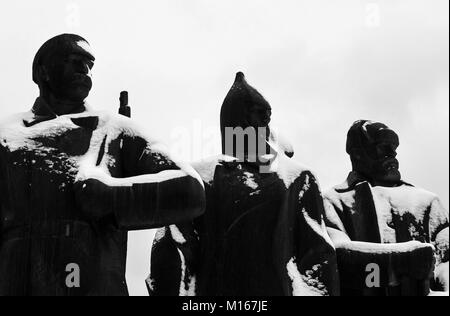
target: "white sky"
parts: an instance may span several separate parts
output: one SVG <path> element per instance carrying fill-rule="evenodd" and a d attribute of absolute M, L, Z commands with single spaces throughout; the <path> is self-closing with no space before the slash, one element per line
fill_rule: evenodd
<path fill-rule="evenodd" d="M 217 152 L 219 143 L 219 115 L 221 104 L 233 81 L 235 72 L 244 70 L 250 83 L 262 92 L 273 106 L 275 123 L 296 147 L 296 158 L 316 171 L 323 187 L 327 188 L 343 181 L 349 171 L 350 163 L 345 151 L 345 134 L 354 120 L 365 118 L 385 122 L 398 132 L 402 142 L 398 155 L 405 180 L 439 194 L 448 208 L 449 202 L 449 15 L 449 0 L 157 0 L 138 1 L 46 0 L 34 1 L 16 0 L 3 3 L 0 11 L 1 71 L 0 116 L 30 109 L 38 92 L 31 79 L 31 65 L 34 55 L 41 44 L 54 35 L 67 32 L 80 34 L 88 40 L 96 53 L 97 61 L 94 70 L 94 88 L 88 102 L 96 109 L 117 110 L 119 91 L 128 89 L 134 118 L 186 159 L 193 160 Z M 152 239 L 152 232 L 131 233 L 127 276 L 131 295 L 146 295 L 144 280 L 148 273 L 149 256 Z"/>

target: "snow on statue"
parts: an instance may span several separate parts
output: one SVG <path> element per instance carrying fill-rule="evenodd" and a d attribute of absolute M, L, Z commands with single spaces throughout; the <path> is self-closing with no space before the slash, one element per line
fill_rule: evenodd
<path fill-rule="evenodd" d="M 428 295 L 431 291 L 449 291 L 449 275 L 449 214 L 436 195 L 402 181 L 396 151 L 399 145 L 399 136 L 384 124 L 370 121 L 358 121 L 349 130 L 347 142 L 347 151 L 351 158 L 353 169 L 345 183 L 334 188 L 325 195 L 326 219 L 330 235 L 337 248 L 342 291 L 343 295 Z M 371 271 L 379 274 L 370 276 Z"/>
<path fill-rule="evenodd" d="M 270 105 L 255 89 L 248 85 L 243 74 L 239 73 L 233 86 L 222 105 L 221 120 L 223 155 L 194 165 L 202 177 L 206 187 L 207 210 L 204 216 L 197 219 L 192 223 L 167 227 L 158 232 L 153 246 L 151 260 L 151 274 L 148 281 L 150 295 L 249 296 L 338 295 L 337 267 L 335 250 L 327 234 L 323 217 L 324 213 L 322 197 L 315 176 L 308 170 L 287 157 L 277 145 L 269 127 L 272 112 Z"/>
<path fill-rule="evenodd" d="M 161 145 L 143 136 L 127 118 L 89 110 L 85 103 L 92 86 L 91 71 L 94 64 L 94 57 L 87 42 L 79 36 L 66 34 L 55 37 L 44 44 L 37 54 L 33 66 L 33 79 L 39 86 L 41 93 L 30 112 L 18 115 L 0 124 L 0 295 L 128 295 L 125 274 L 127 244 L 127 231 L 154 228 L 190 220 L 203 213 L 205 200 L 202 181 L 192 168 L 173 161 Z"/>

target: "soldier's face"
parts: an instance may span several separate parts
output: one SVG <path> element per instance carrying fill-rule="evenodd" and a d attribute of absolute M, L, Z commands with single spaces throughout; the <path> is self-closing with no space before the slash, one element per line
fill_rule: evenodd
<path fill-rule="evenodd" d="M 399 137 L 394 131 L 385 126 L 380 125 L 367 128 L 367 137 L 365 147 L 365 157 L 360 157 L 365 160 L 361 165 L 367 168 L 366 173 L 369 173 L 372 179 L 382 183 L 395 183 L 401 181 L 401 174 L 399 170 L 399 162 L 397 159 L 397 149 L 399 146 Z"/>
<path fill-rule="evenodd" d="M 92 88 L 92 84 L 91 71 L 95 63 L 86 55 L 78 54 L 70 54 L 65 56 L 57 56 L 53 61 L 48 70 L 48 83 L 52 92 L 58 97 L 64 99 L 75 102 L 82 102 L 87 98 Z"/>
<path fill-rule="evenodd" d="M 249 112 L 249 116 L 248 119 L 251 126 L 256 128 L 261 127 L 268 127 L 271 121 L 272 111 L 270 105 L 257 103 L 252 106 Z"/>
<path fill-rule="evenodd" d="M 269 104 L 261 103 L 253 104 L 249 111 L 247 119 L 249 123 L 249 125 L 257 130 L 259 137 L 263 138 L 268 139 L 270 135 L 270 130 L 269 125 L 271 121 L 272 110 Z"/>

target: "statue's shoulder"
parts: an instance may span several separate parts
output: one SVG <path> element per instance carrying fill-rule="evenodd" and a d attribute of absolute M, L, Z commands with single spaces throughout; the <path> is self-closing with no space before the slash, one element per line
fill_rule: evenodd
<path fill-rule="evenodd" d="M 342 183 L 342 184 L 334 186 L 334 187 L 326 189 L 323 195 L 325 200 L 327 200 L 333 203 L 340 201 L 342 193 L 343 192 L 342 189 L 347 188 L 346 183 Z"/>
<path fill-rule="evenodd" d="M 197 172 L 205 183 L 210 184 L 214 181 L 215 172 L 217 167 L 218 166 L 222 165 L 236 163 L 237 159 L 229 156 L 223 155 L 217 155 L 197 161 L 192 163 L 192 166 Z"/>
<path fill-rule="evenodd" d="M 92 112 L 87 112 L 92 116 L 97 116 L 99 119 L 99 128 L 103 128 L 107 130 L 109 134 L 115 134 L 118 136 L 120 135 L 128 137 L 137 137 L 145 139 L 149 143 L 160 143 L 157 139 L 153 138 L 144 126 L 142 126 L 134 120 L 130 118 L 118 114 L 105 111 L 94 111 Z"/>
<path fill-rule="evenodd" d="M 396 209 L 407 210 L 411 213 L 423 214 L 423 213 L 428 211 L 433 203 L 439 200 L 437 195 L 429 191 L 405 183 L 395 187 L 388 187 L 378 186 L 372 188 L 372 193 L 375 200 L 388 200 L 391 205 L 395 206 Z"/>
<path fill-rule="evenodd" d="M 9 136 L 13 135 L 15 138 L 20 137 L 21 132 L 25 127 L 24 121 L 32 119 L 34 115 L 31 111 L 28 112 L 18 113 L 7 117 L 0 120 L 0 138 L 2 139 L 2 143 Z"/>
<path fill-rule="evenodd" d="M 312 169 L 307 166 L 284 155 L 279 155 L 279 157 L 274 161 L 273 166 L 274 166 L 273 170 L 277 173 L 279 178 L 284 182 L 286 188 L 290 188 L 293 183 L 299 179 L 303 179 L 308 182 L 317 182 L 317 178 L 315 174 Z"/>
<path fill-rule="evenodd" d="M 354 202 L 355 190 L 355 183 L 350 183 L 348 178 L 345 181 L 326 190 L 324 192 L 323 196 L 325 200 L 335 205 L 342 205 L 342 203 L 352 204 Z"/>
<path fill-rule="evenodd" d="M 122 129 L 131 129 L 133 128 L 131 119 L 128 118 L 111 112 L 105 111 L 89 111 L 85 114 L 91 116 L 95 116 L 99 118 L 99 126 L 102 127 Z"/>
<path fill-rule="evenodd" d="M 1 119 L 0 120 L 0 129 L 6 129 L 16 127 L 24 127 L 24 121 L 27 120 L 31 119 L 34 117 L 33 112 L 29 111 L 27 112 L 17 113 L 6 117 Z"/>
<path fill-rule="evenodd" d="M 404 182 L 401 186 L 394 188 L 393 192 L 399 196 L 409 200 L 416 201 L 420 203 L 430 204 L 439 199 L 438 195 L 434 193 L 423 188 L 414 186 L 408 183 Z"/>

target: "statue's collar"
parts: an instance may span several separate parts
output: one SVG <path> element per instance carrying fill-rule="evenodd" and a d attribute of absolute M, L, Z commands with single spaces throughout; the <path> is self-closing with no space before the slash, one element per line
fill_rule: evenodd
<path fill-rule="evenodd" d="M 24 120 L 24 124 L 27 128 L 43 122 L 47 121 L 52 120 L 59 116 L 52 110 L 48 104 L 42 97 L 38 97 L 35 102 L 32 108 L 33 118 L 28 120 Z M 84 113 L 87 110 L 86 105 L 84 105 L 72 114 Z"/>
<path fill-rule="evenodd" d="M 355 171 L 352 171 L 348 176 L 345 182 L 340 185 L 339 185 L 334 188 L 337 192 L 342 193 L 353 191 L 357 185 L 358 185 L 365 182 L 370 184 L 370 180 L 365 177 L 359 173 Z M 398 184 L 398 186 L 406 185 L 408 186 L 412 186 L 414 185 L 408 183 L 401 180 Z"/>

